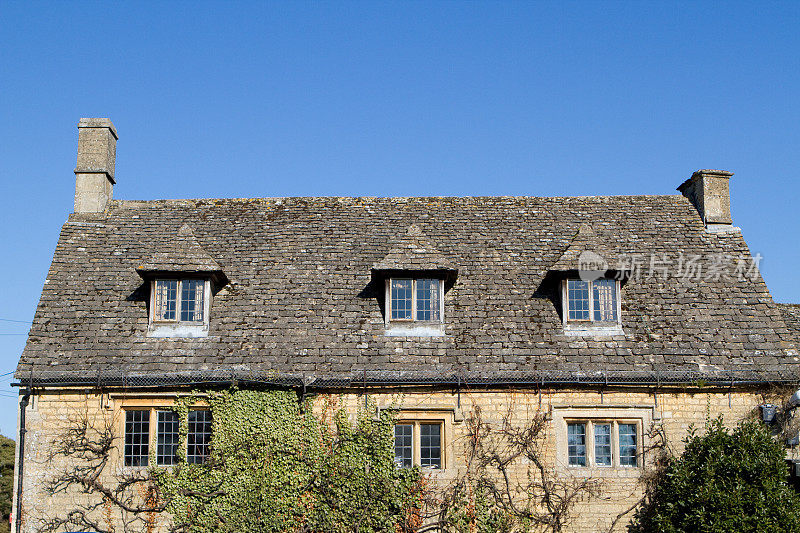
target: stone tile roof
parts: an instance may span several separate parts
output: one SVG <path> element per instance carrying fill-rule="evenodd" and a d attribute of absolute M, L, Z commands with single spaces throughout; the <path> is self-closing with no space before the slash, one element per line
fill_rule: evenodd
<path fill-rule="evenodd" d="M 150 376 L 156 381 L 180 374 L 241 372 L 250 375 L 334 377 L 385 375 L 412 382 L 416 376 L 467 373 L 472 376 L 580 376 L 617 373 L 770 372 L 795 377 L 799 363 L 791 332 L 759 274 L 753 279 L 717 275 L 705 261 L 718 257 L 750 257 L 749 249 L 738 231 L 707 233 L 694 207 L 682 195 L 566 198 L 507 197 L 475 198 L 314 198 L 134 201 L 113 201 L 105 214 L 71 215 L 63 227 L 17 375 L 84 376 L 110 371 Z M 629 256 L 647 266 L 648 257 L 701 258 L 703 276 L 632 275 L 624 284 L 621 294 L 623 335 L 608 337 L 577 337 L 564 335 L 556 289 L 548 275 L 570 246 L 584 223 L 590 226 L 595 239 L 616 256 Z M 208 338 L 147 338 L 147 287 L 135 270 L 142 265 L 159 265 L 160 251 L 170 249 L 181 226 L 190 225 L 197 244 L 226 274 L 230 282 L 214 295 Z M 435 338 L 383 336 L 382 291 L 370 274 L 374 265 L 403 264 L 403 236 L 415 225 L 431 246 L 410 247 L 409 264 L 443 261 L 459 269 L 458 279 L 445 295 L 446 335 Z"/>
<path fill-rule="evenodd" d="M 790 330 L 796 340 L 796 344 L 800 344 L 800 304 L 777 304 L 782 314 L 785 323 Z"/>
<path fill-rule="evenodd" d="M 438 251 L 432 241 L 426 237 L 417 225 L 411 225 L 403 235 L 392 240 L 389 245 L 389 251 L 385 257 L 372 266 L 372 270 L 457 270 L 455 264 Z"/>
<path fill-rule="evenodd" d="M 554 271 L 564 271 L 576 269 L 584 253 L 598 254 L 608 266 L 609 268 L 616 269 L 621 266 L 622 260 L 612 251 L 611 244 L 596 235 L 590 224 L 585 223 L 580 226 L 578 231 L 566 249 L 551 268 Z"/>
<path fill-rule="evenodd" d="M 164 272 L 181 272 L 207 273 L 222 272 L 220 265 L 204 250 L 195 237 L 189 225 L 184 223 L 173 238 L 167 238 L 150 258 L 135 269 L 141 274 Z"/>

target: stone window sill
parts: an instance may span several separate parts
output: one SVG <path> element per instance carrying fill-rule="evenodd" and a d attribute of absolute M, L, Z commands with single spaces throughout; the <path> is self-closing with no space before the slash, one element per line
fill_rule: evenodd
<path fill-rule="evenodd" d="M 194 338 L 207 337 L 209 329 L 208 324 L 189 324 L 185 323 L 169 324 L 154 324 L 149 325 L 147 333 L 147 337 L 156 338 Z"/>
<path fill-rule="evenodd" d="M 642 467 L 634 466 L 625 467 L 621 466 L 613 466 L 603 467 L 595 466 L 591 467 L 571 466 L 562 465 L 557 468 L 557 472 L 563 476 L 579 478 L 637 478 L 641 476 L 643 471 Z"/>
<path fill-rule="evenodd" d="M 595 336 L 607 337 L 618 336 L 624 336 L 625 333 L 620 324 L 574 323 L 566 323 L 564 326 L 564 334 L 567 336 L 582 336 L 586 337 Z"/>
<path fill-rule="evenodd" d="M 384 335 L 389 336 L 418 337 L 440 337 L 445 336 L 445 327 L 443 323 L 417 322 L 390 322 L 386 327 Z"/>

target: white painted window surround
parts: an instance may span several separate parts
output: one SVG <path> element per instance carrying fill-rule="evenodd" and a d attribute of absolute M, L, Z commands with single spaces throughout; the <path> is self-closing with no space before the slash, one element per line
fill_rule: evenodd
<path fill-rule="evenodd" d="M 621 286 L 619 280 L 601 278 L 597 280 L 589 281 L 574 279 L 563 280 L 561 286 L 562 316 L 564 332 L 566 336 L 615 336 L 624 335 L 621 322 Z"/>
<path fill-rule="evenodd" d="M 398 278 L 387 279 L 385 286 L 385 336 L 396 336 L 438 337 L 444 335 L 444 280 L 433 278 Z"/>
<path fill-rule="evenodd" d="M 175 338 L 206 337 L 208 333 L 208 329 L 211 298 L 210 279 L 158 279 L 151 282 L 150 310 L 147 337 Z"/>

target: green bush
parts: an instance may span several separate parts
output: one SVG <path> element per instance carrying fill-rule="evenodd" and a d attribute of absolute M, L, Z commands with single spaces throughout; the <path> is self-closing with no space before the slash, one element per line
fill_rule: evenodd
<path fill-rule="evenodd" d="M 735 532 L 750 533 L 800 532 L 800 498 L 786 483 L 788 474 L 782 446 L 774 441 L 767 428 L 759 422 L 744 421 L 729 433 L 719 418 L 708 423 L 705 433 L 699 436 L 693 429 L 685 441 L 685 451 L 680 457 L 667 459 L 663 467 L 651 481 L 645 503 L 637 512 L 628 529 L 629 533 L 710 533 Z"/>

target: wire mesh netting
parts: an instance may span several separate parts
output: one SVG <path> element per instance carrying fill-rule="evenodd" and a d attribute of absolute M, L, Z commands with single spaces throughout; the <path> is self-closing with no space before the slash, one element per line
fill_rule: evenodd
<path fill-rule="evenodd" d="M 129 387 L 202 386 L 256 385 L 313 389 L 340 389 L 385 386 L 492 386 L 545 387 L 573 385 L 722 385 L 726 386 L 769 383 L 788 383 L 800 381 L 794 371 L 763 371 L 754 369 L 714 371 L 672 371 L 608 371 L 586 372 L 566 371 L 487 373 L 468 372 L 396 371 L 357 371 L 347 374 L 326 375 L 310 373 L 291 374 L 248 370 L 243 368 L 165 372 L 108 370 L 102 369 L 78 372 L 33 369 L 19 370 L 15 375 L 21 386 L 31 385 L 40 387 L 55 386 Z"/>

